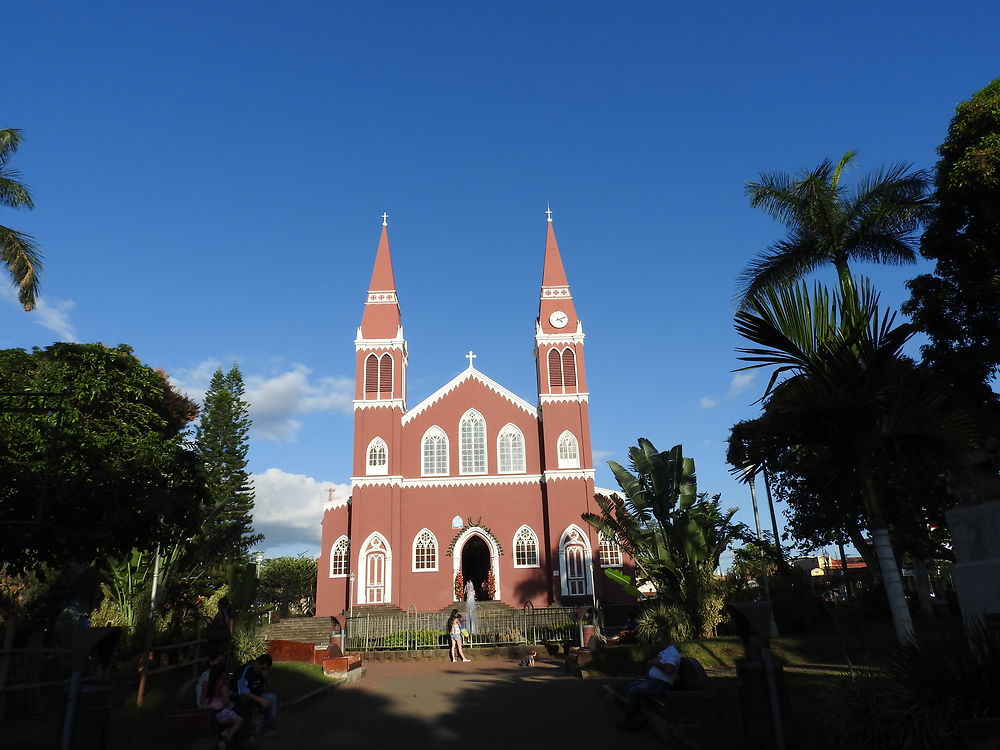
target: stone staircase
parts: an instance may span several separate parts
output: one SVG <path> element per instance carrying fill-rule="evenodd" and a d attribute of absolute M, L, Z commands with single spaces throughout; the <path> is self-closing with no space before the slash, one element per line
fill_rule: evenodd
<path fill-rule="evenodd" d="M 265 639 L 270 640 L 285 640 L 317 644 L 328 644 L 332 630 L 332 617 L 293 617 L 265 626 Z"/>

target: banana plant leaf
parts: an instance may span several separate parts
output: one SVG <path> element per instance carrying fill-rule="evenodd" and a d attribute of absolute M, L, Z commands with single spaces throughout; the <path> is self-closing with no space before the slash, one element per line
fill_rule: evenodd
<path fill-rule="evenodd" d="M 605 575 L 620 586 L 627 593 L 638 598 L 641 598 L 645 595 L 635 586 L 630 578 L 621 572 L 615 569 L 604 569 Z"/>

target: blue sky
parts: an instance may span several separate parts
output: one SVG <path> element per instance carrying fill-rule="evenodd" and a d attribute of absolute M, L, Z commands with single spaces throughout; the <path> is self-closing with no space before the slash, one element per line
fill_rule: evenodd
<path fill-rule="evenodd" d="M 415 404 L 463 369 L 473 348 L 479 370 L 534 401 L 533 321 L 537 312 L 547 201 L 584 328 L 598 485 L 614 486 L 604 460 L 619 459 L 640 434 L 664 449 L 680 441 L 697 463 L 701 489 L 719 493 L 752 524 L 747 490 L 727 476 L 724 443 L 733 422 L 754 416 L 765 377 L 738 378 L 732 317 L 735 279 L 753 254 L 781 235 L 781 227 L 747 206 L 743 184 L 766 170 L 798 171 L 854 148 L 860 152 L 855 176 L 897 160 L 930 168 L 955 106 L 999 74 L 996 39 L 1000 7 L 981 3 L 709 3 L 287 3 L 153 3 L 22 3 L 4 10 L 4 81 L 0 98 L 0 127 L 22 128 L 26 139 L 14 162 L 35 194 L 35 212 L 0 210 L 0 223 L 33 233 L 46 255 L 38 312 L 20 313 L 7 286 L 0 284 L 0 348 L 44 346 L 57 339 L 131 344 L 144 362 L 165 369 L 187 393 L 200 398 L 215 365 L 241 362 L 256 423 L 250 452 L 267 555 L 316 552 L 325 488 L 346 492 L 351 469 L 353 348 L 383 211 L 388 211 L 396 278 L 410 354 L 408 403 Z M 887 303 L 898 304 L 917 268 L 856 270 L 873 276 Z"/>

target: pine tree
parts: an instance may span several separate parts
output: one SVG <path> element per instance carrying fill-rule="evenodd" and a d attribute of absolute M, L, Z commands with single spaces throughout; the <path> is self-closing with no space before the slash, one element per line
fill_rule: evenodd
<path fill-rule="evenodd" d="M 214 374 L 204 402 L 201 418 L 195 437 L 197 448 L 202 460 L 212 504 L 206 536 L 212 556 L 241 556 L 264 537 L 253 531 L 254 493 L 246 467 L 248 446 L 247 439 L 251 423 L 248 404 L 243 398 L 245 388 L 238 365 L 234 364 L 227 374 L 219 367 Z"/>

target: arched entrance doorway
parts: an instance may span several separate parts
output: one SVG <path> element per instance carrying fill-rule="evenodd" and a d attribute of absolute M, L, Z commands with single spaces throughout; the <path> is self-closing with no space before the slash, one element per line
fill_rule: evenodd
<path fill-rule="evenodd" d="M 477 601 L 484 601 L 492 599 L 487 590 L 487 579 L 491 569 L 491 550 L 482 537 L 478 535 L 471 535 L 462 546 L 461 557 L 461 573 L 464 581 L 472 581 L 475 588 Z"/>

